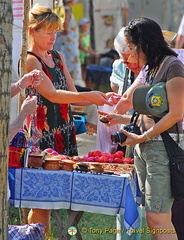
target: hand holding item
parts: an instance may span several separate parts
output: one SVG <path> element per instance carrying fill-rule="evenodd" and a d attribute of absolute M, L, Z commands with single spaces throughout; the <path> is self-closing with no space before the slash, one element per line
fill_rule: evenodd
<path fill-rule="evenodd" d="M 20 112 L 14 121 L 10 124 L 10 128 L 9 133 L 10 131 L 9 137 L 10 141 L 12 140 L 15 135 L 16 134 L 23 123 L 26 117 L 33 112 L 36 111 L 37 103 L 37 97 L 35 96 L 31 96 L 33 97 L 29 97 L 24 100 L 22 106 L 21 105 L 21 110 Z"/>
<path fill-rule="evenodd" d="M 35 96 L 30 97 L 30 96 L 28 97 L 24 100 L 22 105 L 21 108 L 21 112 L 25 114 L 25 116 L 26 116 L 36 111 L 37 105 L 37 97 Z"/>
<path fill-rule="evenodd" d="M 41 82 L 43 79 L 43 75 L 40 70 L 34 70 L 24 75 L 18 82 L 18 87 L 22 90 L 29 86 L 32 86 L 36 88 Z"/>
<path fill-rule="evenodd" d="M 118 94 L 114 92 L 109 92 L 107 93 L 106 94 L 106 95 L 108 99 L 108 101 L 114 105 L 118 103 L 121 98 L 121 95 Z"/>
<path fill-rule="evenodd" d="M 100 121 L 103 123 L 109 123 L 109 118 L 106 116 L 100 115 Z"/>
<path fill-rule="evenodd" d="M 105 93 L 98 91 L 90 91 L 92 92 L 88 92 L 89 96 L 89 101 L 90 101 L 95 104 L 99 106 L 106 104 L 110 106 L 114 105 L 110 102 L 109 101 Z"/>
<path fill-rule="evenodd" d="M 126 124 L 126 125 L 130 123 L 131 117 L 131 115 L 123 115 L 115 113 L 106 112 L 100 111 L 98 111 L 98 113 L 102 119 L 103 121 L 103 118 L 108 119 L 108 123 L 106 120 L 106 123 L 102 122 L 105 124 L 110 127 L 111 126 L 113 126 L 117 124 Z"/>
<path fill-rule="evenodd" d="M 109 126 L 109 127 L 117 124 L 121 124 L 123 120 L 123 116 L 119 114 L 114 113 L 110 113 L 106 112 L 98 111 L 98 114 L 100 114 L 100 119 L 102 120 L 99 120 L 105 124 L 107 125 L 105 126 Z M 129 123 L 130 119 L 128 115 L 128 119 L 127 123 Z"/>

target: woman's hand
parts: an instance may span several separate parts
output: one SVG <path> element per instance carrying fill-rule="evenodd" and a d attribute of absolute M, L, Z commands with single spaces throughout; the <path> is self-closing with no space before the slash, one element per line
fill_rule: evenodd
<path fill-rule="evenodd" d="M 145 141 L 146 139 L 147 138 L 143 135 L 139 135 L 132 133 L 125 131 L 127 130 L 121 129 L 120 128 L 120 132 L 121 132 L 128 137 L 126 139 L 122 144 L 119 145 L 123 146 L 127 145 L 125 146 L 133 146 L 139 143 L 141 143 Z"/>
<path fill-rule="evenodd" d="M 24 75 L 18 82 L 19 86 L 23 89 L 29 86 L 35 87 L 36 88 L 39 84 L 40 86 L 40 84 L 43 79 L 43 73 L 42 75 L 41 71 L 37 70 L 34 70 Z"/>
<path fill-rule="evenodd" d="M 113 103 L 108 100 L 108 98 L 105 93 L 98 91 L 90 91 L 92 92 L 88 92 L 88 96 L 89 96 L 88 100 L 94 104 L 99 105 L 97 106 L 102 106 L 102 105 L 106 104 L 110 106 L 113 106 Z"/>
<path fill-rule="evenodd" d="M 106 95 L 108 99 L 108 101 L 112 103 L 114 105 L 118 103 L 121 98 L 121 95 L 118 94 L 114 92 L 110 92 L 106 93 Z"/>
<path fill-rule="evenodd" d="M 117 124 L 129 124 L 130 122 L 130 120 L 131 116 L 129 115 L 123 115 L 114 113 L 110 113 L 106 112 L 98 111 L 99 117 L 103 117 L 102 116 L 106 117 L 109 121 L 108 123 L 104 123 L 105 125 L 109 127 Z"/>
<path fill-rule="evenodd" d="M 25 116 L 27 116 L 32 113 L 36 111 L 37 105 L 37 97 L 35 96 L 31 96 L 33 97 L 28 96 L 23 102 L 22 106 L 21 107 L 21 112 L 24 113 Z"/>

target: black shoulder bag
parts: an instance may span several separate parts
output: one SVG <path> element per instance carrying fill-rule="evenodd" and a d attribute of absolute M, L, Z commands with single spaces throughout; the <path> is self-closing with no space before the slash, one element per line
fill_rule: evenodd
<path fill-rule="evenodd" d="M 180 148 L 178 144 L 174 141 L 167 131 L 164 132 L 160 134 L 162 137 L 169 159 L 170 174 L 171 180 L 171 186 L 172 194 L 175 200 L 179 201 L 180 200 L 184 200 L 184 150 Z M 148 83 L 152 84 L 156 73 L 158 71 L 158 67 L 164 58 L 164 55 L 160 55 L 157 65 L 154 70 L 148 82 L 148 77 L 147 79 Z M 153 116 L 155 123 L 156 123 L 162 118 L 160 118 Z M 178 128 L 177 128 L 178 136 L 178 141 L 179 139 L 179 135 Z M 176 123 L 176 128 L 177 126 L 177 124 Z"/>
<path fill-rule="evenodd" d="M 171 186 L 172 194 L 175 200 L 179 201 L 180 200 L 184 200 L 184 150 L 180 148 L 178 144 L 174 141 L 167 131 L 164 132 L 160 134 L 162 137 L 169 159 L 170 174 L 171 180 Z M 158 71 L 158 67 L 156 67 L 153 72 L 150 79 L 149 78 L 151 85 L 152 83 L 154 78 L 157 71 Z M 158 60 L 157 66 L 159 66 L 163 59 L 164 59 L 164 55 L 161 55 Z M 160 118 L 153 116 L 153 117 L 156 124 L 161 118 Z M 178 129 L 177 124 L 176 124 L 178 135 L 178 141 L 179 139 L 179 133 Z"/>
<path fill-rule="evenodd" d="M 171 188 L 173 197 L 178 201 L 180 200 L 184 200 L 184 150 L 180 148 L 178 144 L 174 141 L 167 131 L 164 132 L 160 134 L 162 137 L 165 147 L 169 157 L 169 163 L 171 179 Z M 161 118 L 154 117 L 154 119 L 155 123 L 159 121 L 160 119 Z M 179 139 L 179 132 L 178 134 L 178 141 Z M 177 131 L 178 133 L 178 129 L 177 127 Z"/>

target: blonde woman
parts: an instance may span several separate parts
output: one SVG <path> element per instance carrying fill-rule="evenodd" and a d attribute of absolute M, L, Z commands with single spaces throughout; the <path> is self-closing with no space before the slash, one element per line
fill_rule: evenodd
<path fill-rule="evenodd" d="M 27 60 L 27 73 L 34 69 L 40 70 L 43 76 L 43 79 L 40 84 L 33 93 L 38 98 L 37 119 L 37 128 L 39 129 L 41 138 L 39 145 L 40 149 L 51 148 L 62 154 L 68 155 L 70 156 L 77 155 L 77 149 L 74 126 L 69 104 L 86 105 L 93 104 L 99 105 L 108 104 L 107 96 L 103 93 L 97 91 L 85 92 L 77 92 L 72 79 L 67 69 L 63 56 L 56 51 L 52 50 L 56 39 L 56 33 L 62 30 L 63 26 L 61 21 L 57 14 L 52 12 L 51 8 L 37 4 L 30 10 L 29 17 L 29 46 Z M 28 217 L 29 221 L 34 223 L 39 222 L 45 225 L 47 235 L 49 232 L 50 210 L 36 209 L 32 209 L 30 212 Z M 32 89 L 27 88 L 27 94 L 29 94 Z"/>

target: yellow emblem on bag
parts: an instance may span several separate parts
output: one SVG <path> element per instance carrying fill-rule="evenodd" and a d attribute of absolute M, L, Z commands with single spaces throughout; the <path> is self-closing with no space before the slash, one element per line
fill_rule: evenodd
<path fill-rule="evenodd" d="M 162 103 L 163 105 L 163 99 L 159 96 L 152 96 L 150 100 L 152 106 L 161 106 Z"/>

